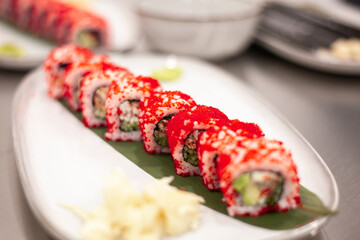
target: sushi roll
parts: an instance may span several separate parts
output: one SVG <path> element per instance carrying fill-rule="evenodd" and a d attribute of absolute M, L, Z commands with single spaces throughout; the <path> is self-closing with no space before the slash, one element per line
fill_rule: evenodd
<path fill-rule="evenodd" d="M 83 118 L 83 122 L 86 127 L 97 127 L 106 126 L 106 99 L 109 87 L 112 81 L 120 81 L 133 76 L 127 69 L 117 66 L 113 65 L 107 65 L 102 69 L 87 74 L 81 82 L 80 100 L 81 104 L 81 110 Z"/>
<path fill-rule="evenodd" d="M 49 20 L 53 23 L 50 23 L 55 30 L 52 35 L 57 42 L 63 44 L 73 43 L 79 45 L 90 48 L 98 48 L 107 47 L 109 42 L 108 35 L 108 29 L 107 22 L 101 17 L 91 13 L 82 9 L 76 8 L 63 3 L 63 6 L 58 6 L 57 8 L 61 13 L 55 19 Z"/>
<path fill-rule="evenodd" d="M 66 38 L 68 34 L 69 29 L 75 20 L 79 18 L 83 18 L 85 14 L 84 13 L 84 12 L 77 9 L 73 7 L 63 3 L 64 6 L 61 6 L 62 13 L 58 15 L 54 22 L 53 23 L 55 31 L 54 34 L 55 40 L 59 43 L 64 43 Z"/>
<path fill-rule="evenodd" d="M 46 14 L 48 11 L 49 0 L 33 0 L 34 3 L 32 11 L 32 14 L 27 24 L 27 27 L 32 33 L 37 34 L 41 36 L 46 37 L 48 33 L 46 31 L 42 31 L 45 21 Z M 23 22 L 26 23 L 26 21 Z"/>
<path fill-rule="evenodd" d="M 66 16 L 69 11 L 73 11 L 71 7 L 63 3 L 57 1 L 53 1 L 51 5 L 51 6 L 48 7 L 48 14 L 47 14 L 42 18 L 44 18 L 42 35 L 50 39 L 55 41 L 60 38 L 60 36 L 61 28 L 63 24 L 61 23 L 65 22 Z"/>
<path fill-rule="evenodd" d="M 290 151 L 285 148 L 281 142 L 274 140 L 270 140 L 262 138 L 240 141 L 236 144 L 226 146 L 220 154 L 217 161 L 218 165 L 217 170 L 220 181 L 220 189 L 223 194 L 228 207 L 227 209 L 230 216 L 247 216 L 245 215 L 257 216 L 272 210 L 285 211 L 296 208 L 300 204 L 299 182 L 299 178 L 297 174 L 297 168 L 292 158 Z"/>
<path fill-rule="evenodd" d="M 180 175 L 187 176 L 201 175 L 201 172 L 198 166 L 198 152 L 197 154 L 198 146 L 197 141 L 200 134 L 210 127 L 228 121 L 227 116 L 219 110 L 212 107 L 201 105 L 197 105 L 188 110 L 181 111 L 169 121 L 166 132 L 172 157 L 175 167 L 175 172 Z"/>
<path fill-rule="evenodd" d="M 5 19 L 9 19 L 11 15 L 12 9 L 12 4 L 13 0 L 0 0 L 0 17 L 4 18 Z"/>
<path fill-rule="evenodd" d="M 223 147 L 235 141 L 258 138 L 264 136 L 263 132 L 256 124 L 252 123 L 248 123 L 242 122 L 238 120 L 231 120 L 233 121 L 224 122 L 215 126 L 211 127 L 202 134 L 201 135 L 198 142 L 198 165 L 200 169 L 202 176 L 203 184 L 210 190 L 220 190 L 219 179 L 216 172 L 217 162 L 216 164 L 217 158 Z"/>
<path fill-rule="evenodd" d="M 149 96 L 152 92 L 157 91 L 157 92 L 162 90 L 162 88 L 158 81 L 152 78 L 140 76 L 136 77 L 128 75 L 130 76 L 121 81 L 113 81 L 110 86 L 106 101 L 106 117 L 108 130 L 105 136 L 107 140 L 118 141 L 141 141 L 141 133 L 139 127 L 140 100 Z"/>
<path fill-rule="evenodd" d="M 108 27 L 106 21 L 100 17 L 89 13 L 83 13 L 80 18 L 78 13 L 76 14 L 71 14 L 70 19 L 71 23 L 69 23 L 66 27 L 64 35 L 62 37 L 61 42 L 68 43 L 74 43 L 86 47 L 94 49 L 96 48 L 100 48 L 104 47 L 105 48 L 109 46 Z"/>
<path fill-rule="evenodd" d="M 44 1 L 41 0 L 38 2 L 34 0 L 13 0 L 14 6 L 13 12 L 13 16 L 14 20 L 19 27 L 25 30 L 30 30 L 30 26 L 32 26 L 33 22 L 36 17 L 36 12 Z"/>
<path fill-rule="evenodd" d="M 180 111 L 186 109 L 190 108 L 196 104 L 194 100 L 190 96 L 179 91 L 164 91 L 160 93 L 154 93 L 140 101 L 139 125 L 143 140 L 144 148 L 148 154 L 161 153 L 171 153 L 168 144 L 166 130 L 168 121 Z"/>
<path fill-rule="evenodd" d="M 51 9 L 54 9 L 55 7 L 52 3 L 51 6 L 48 6 L 49 4 L 45 7 L 39 8 L 37 11 L 37 18 L 33 20 L 33 25 L 31 28 L 38 34 L 46 38 L 48 38 L 50 39 L 49 35 L 50 31 L 47 28 L 47 24 L 48 20 L 53 12 Z M 49 1 L 44 0 L 41 1 L 49 3 L 47 2 Z"/>
<path fill-rule="evenodd" d="M 65 78 L 64 83 L 65 92 L 64 96 L 68 103 L 69 107 L 75 111 L 81 111 L 80 97 L 79 99 L 80 94 L 80 90 L 81 82 L 86 74 L 98 70 L 96 69 L 101 69 L 106 68 L 107 65 L 111 65 L 111 61 L 109 57 L 105 55 L 95 55 L 85 62 L 78 62 L 70 65 L 67 70 L 65 74 Z"/>
<path fill-rule="evenodd" d="M 44 63 L 44 69 L 46 77 L 48 88 L 48 93 L 50 97 L 55 98 L 63 98 L 65 90 L 64 87 L 65 74 L 68 67 L 72 64 L 76 62 L 83 62 L 89 59 L 93 56 L 92 52 L 86 48 L 70 44 L 58 47 L 52 50 L 47 58 Z"/>

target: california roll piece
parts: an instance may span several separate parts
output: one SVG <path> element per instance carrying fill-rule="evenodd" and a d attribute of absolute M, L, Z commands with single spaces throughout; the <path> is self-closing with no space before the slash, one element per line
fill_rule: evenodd
<path fill-rule="evenodd" d="M 100 17 L 90 13 L 86 12 L 79 17 L 78 14 L 71 14 L 72 18 L 72 22 L 68 23 L 66 30 L 62 37 L 61 42 L 70 43 L 74 43 L 85 47 L 92 48 L 92 49 L 105 47 L 105 48 L 109 46 L 108 27 L 106 21 Z"/>
<path fill-rule="evenodd" d="M 106 99 L 109 87 L 112 81 L 121 81 L 129 75 L 133 75 L 127 71 L 127 69 L 113 65 L 107 65 L 104 69 L 100 69 L 91 73 L 87 74 L 81 82 L 81 90 L 80 94 L 81 110 L 83 118 L 83 122 L 85 126 L 90 127 L 97 127 L 106 126 Z"/>
<path fill-rule="evenodd" d="M 166 132 L 168 121 L 180 111 L 186 109 L 193 107 L 196 103 L 190 96 L 179 91 L 164 91 L 159 93 L 154 93 L 140 101 L 139 125 L 142 135 L 144 147 L 147 153 L 151 154 L 158 153 L 170 153 L 170 150 L 168 146 L 167 136 Z"/>
<path fill-rule="evenodd" d="M 139 123 L 140 101 L 142 99 L 149 96 L 152 92 L 157 91 L 157 92 L 162 90 L 162 88 L 158 81 L 152 78 L 140 76 L 136 77 L 129 75 L 121 81 L 113 81 L 110 86 L 106 101 L 106 117 L 108 130 L 105 136 L 107 140 L 118 141 L 141 141 L 141 132 L 139 128 Z"/>
<path fill-rule="evenodd" d="M 198 146 L 197 141 L 200 134 L 210 127 L 219 124 L 224 121 L 228 121 L 227 116 L 219 110 L 212 107 L 201 105 L 196 105 L 190 109 L 179 112 L 178 114 L 169 121 L 167 128 L 167 140 L 168 140 L 171 153 L 175 166 L 175 172 L 180 175 L 185 176 L 201 175 L 201 172 L 198 166 L 198 152 L 197 154 Z"/>
<path fill-rule="evenodd" d="M 108 66 L 112 64 L 110 58 L 105 55 L 95 55 L 85 62 L 78 62 L 70 65 L 67 70 L 65 76 L 64 84 L 65 92 L 64 96 L 67 100 L 68 104 L 70 108 L 76 111 L 81 111 L 80 94 L 80 90 L 81 82 L 86 74 L 88 74 L 92 72 L 100 69 L 104 69 Z"/>
<path fill-rule="evenodd" d="M 202 134 L 201 135 L 198 142 L 198 165 L 202 174 L 203 184 L 210 190 L 220 190 L 219 179 L 216 172 L 217 164 L 217 158 L 223 147 L 236 141 L 238 141 L 263 137 L 264 135 L 261 129 L 256 124 L 252 123 L 248 123 L 242 122 L 238 120 L 234 120 L 226 122 L 220 122 L 222 123 L 211 127 Z"/>
<path fill-rule="evenodd" d="M 45 75 L 48 88 L 48 93 L 50 97 L 55 98 L 63 98 L 65 91 L 64 84 L 66 69 L 72 64 L 78 62 L 82 62 L 86 61 L 92 57 L 93 53 L 89 49 L 74 45 L 70 44 L 68 45 L 61 46 L 52 50 L 47 58 L 44 63 L 44 67 Z"/>
<path fill-rule="evenodd" d="M 230 215 L 247 216 L 245 215 L 257 216 L 272 210 L 286 211 L 297 207 L 300 203 L 299 180 L 297 173 L 297 168 L 292 158 L 290 151 L 285 148 L 281 142 L 274 140 L 268 140 L 264 138 L 258 138 L 256 139 L 250 139 L 238 142 L 238 144 L 229 145 L 225 147 L 219 156 L 217 170 L 220 181 L 220 189 L 223 194 L 228 207 L 228 212 Z"/>
<path fill-rule="evenodd" d="M 0 0 L 0 16 L 14 23 L 21 28 L 32 32 L 41 36 L 55 41 L 60 44 L 65 44 L 72 43 L 84 46 L 90 48 L 99 48 L 108 47 L 109 42 L 108 31 L 108 25 L 104 18 L 93 13 L 58 0 Z"/>

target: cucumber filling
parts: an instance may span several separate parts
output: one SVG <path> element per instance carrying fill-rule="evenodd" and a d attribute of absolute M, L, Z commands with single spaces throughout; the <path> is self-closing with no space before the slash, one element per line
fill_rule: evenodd
<path fill-rule="evenodd" d="M 119 111 L 120 109 L 121 113 L 119 117 L 120 121 L 120 130 L 126 132 L 135 131 L 139 130 L 139 110 L 140 112 L 139 100 L 126 100 L 122 102 L 121 102 L 119 106 Z"/>
<path fill-rule="evenodd" d="M 164 117 L 157 123 L 153 133 L 156 143 L 163 147 L 168 147 L 168 143 L 167 139 L 166 130 L 168 122 L 174 115 L 175 114 L 171 114 Z"/>
<path fill-rule="evenodd" d="M 195 166 L 199 165 L 198 164 L 197 147 L 197 142 L 199 135 L 205 130 L 194 130 L 193 132 L 189 134 L 184 143 L 183 152 L 182 150 L 184 160 L 189 163 Z"/>
<path fill-rule="evenodd" d="M 103 86 L 98 88 L 97 88 L 94 94 L 93 100 L 94 112 L 95 117 L 99 118 L 100 119 L 106 119 L 106 105 L 105 105 L 108 88 L 108 86 Z"/>
<path fill-rule="evenodd" d="M 100 34 L 98 31 L 94 30 L 84 30 L 80 32 L 79 32 L 77 36 L 77 44 L 81 45 L 88 48 L 96 48 L 101 46 L 101 41 Z"/>
<path fill-rule="evenodd" d="M 251 205 L 249 206 L 258 205 L 267 205 L 272 206 L 276 204 L 280 198 L 283 190 L 284 178 L 279 174 L 274 172 L 268 171 L 263 171 L 259 170 L 242 174 L 233 182 L 233 186 L 237 192 L 241 195 L 242 203 L 245 205 Z"/>

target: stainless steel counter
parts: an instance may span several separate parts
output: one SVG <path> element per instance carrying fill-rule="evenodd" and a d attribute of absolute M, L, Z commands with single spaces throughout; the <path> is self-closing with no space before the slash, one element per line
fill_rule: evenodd
<path fill-rule="evenodd" d="M 239 77 L 239 81 L 245 81 L 249 84 L 296 127 L 321 155 L 336 178 L 340 191 L 340 211 L 314 239 L 328 239 L 332 240 L 343 239 L 358 239 L 360 235 L 360 208 L 358 203 L 360 198 L 360 189 L 358 185 L 360 181 L 360 123 L 360 77 L 349 77 L 330 75 L 305 69 L 287 62 L 257 47 L 253 47 L 244 54 L 235 58 L 215 64 Z M 14 160 L 11 131 L 11 105 L 15 90 L 21 79 L 26 74 L 0 70 L 0 112 L 1 116 L 0 125 L 0 239 L 9 240 L 17 239 L 32 240 L 40 240 L 51 239 L 42 229 L 33 216 L 26 202 L 20 185 Z"/>

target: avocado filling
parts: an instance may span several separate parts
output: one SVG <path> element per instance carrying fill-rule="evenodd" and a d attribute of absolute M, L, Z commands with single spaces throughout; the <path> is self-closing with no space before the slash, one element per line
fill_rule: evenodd
<path fill-rule="evenodd" d="M 164 117 L 157 123 L 153 134 L 154 134 L 154 138 L 156 142 L 157 143 L 161 146 L 164 147 L 168 147 L 168 143 L 167 139 L 166 130 L 168 122 L 174 115 L 175 114 L 171 114 Z"/>
<path fill-rule="evenodd" d="M 139 130 L 139 110 L 140 112 L 139 100 L 126 100 L 122 102 L 121 102 L 119 106 L 119 110 L 120 109 L 122 113 L 119 117 L 121 123 L 120 126 L 120 130 L 124 131 L 125 132 L 135 131 Z"/>
<path fill-rule="evenodd" d="M 195 166 L 199 165 L 198 164 L 197 147 L 197 142 L 199 135 L 205 130 L 194 130 L 193 132 L 189 134 L 187 138 L 185 139 L 185 143 L 183 149 L 183 157 L 185 161 Z"/>
<path fill-rule="evenodd" d="M 99 118 L 100 119 L 106 119 L 106 107 L 105 103 L 108 89 L 108 86 L 104 86 L 97 88 L 97 89 L 94 94 L 93 100 L 94 112 L 95 117 Z"/>
<path fill-rule="evenodd" d="M 259 170 L 242 174 L 233 182 L 233 186 L 236 190 L 241 196 L 243 204 L 252 206 L 253 205 L 267 205 L 272 206 L 276 204 L 280 198 L 283 190 L 283 186 L 284 180 L 280 174 L 274 172 L 268 171 L 263 171 Z"/>
<path fill-rule="evenodd" d="M 96 48 L 101 46 L 101 41 L 100 34 L 99 32 L 95 30 L 91 30 L 87 29 L 88 30 L 84 30 L 78 33 L 77 38 L 77 44 L 81 45 L 88 48 Z"/>

